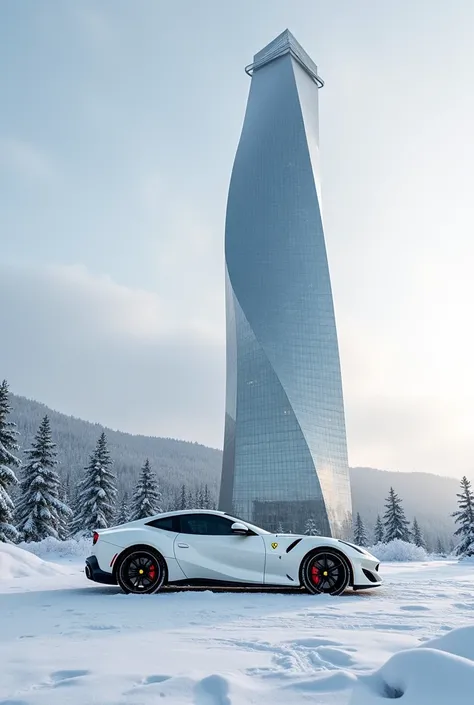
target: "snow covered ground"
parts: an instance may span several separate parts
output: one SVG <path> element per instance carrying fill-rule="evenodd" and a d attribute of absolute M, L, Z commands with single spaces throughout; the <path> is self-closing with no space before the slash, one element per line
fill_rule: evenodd
<path fill-rule="evenodd" d="M 145 705 L 157 702 L 202 705 L 287 705 L 309 703 L 316 705 L 387 705 L 392 698 L 405 705 L 472 705 L 474 689 L 474 564 L 445 561 L 381 565 L 385 585 L 377 590 L 335 597 L 292 594 L 186 592 L 178 591 L 149 596 L 124 596 L 114 587 L 96 586 L 85 579 L 80 554 L 67 559 L 64 555 L 49 563 L 17 547 L 0 545 L 0 705 Z"/>

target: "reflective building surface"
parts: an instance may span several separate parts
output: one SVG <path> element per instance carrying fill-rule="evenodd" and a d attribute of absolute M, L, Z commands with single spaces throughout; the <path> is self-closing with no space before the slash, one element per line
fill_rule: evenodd
<path fill-rule="evenodd" d="M 342 536 L 344 522 L 351 521 L 351 504 L 343 398 L 338 345 L 331 287 L 321 215 L 319 175 L 318 90 L 323 84 L 317 73 L 317 67 L 287 30 L 254 57 L 254 63 L 246 69 L 252 79 L 243 128 L 234 163 L 228 195 L 225 241 L 226 275 L 227 365 L 226 411 L 223 463 L 219 508 L 273 531 L 303 532 L 313 522 L 321 534 Z"/>

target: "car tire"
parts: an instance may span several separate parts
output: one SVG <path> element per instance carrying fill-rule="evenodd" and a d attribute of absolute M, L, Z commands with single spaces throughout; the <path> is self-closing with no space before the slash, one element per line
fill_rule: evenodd
<path fill-rule="evenodd" d="M 350 584 L 351 576 L 350 564 L 343 554 L 330 548 L 321 548 L 307 555 L 303 561 L 301 567 L 301 581 L 306 590 L 312 594 L 327 594 L 335 596 L 342 594 Z"/>
<path fill-rule="evenodd" d="M 149 546 L 138 546 L 126 551 L 118 560 L 116 571 L 116 575 L 117 583 L 125 594 L 153 594 L 160 590 L 164 583 L 166 574 L 166 565 L 161 555 Z"/>

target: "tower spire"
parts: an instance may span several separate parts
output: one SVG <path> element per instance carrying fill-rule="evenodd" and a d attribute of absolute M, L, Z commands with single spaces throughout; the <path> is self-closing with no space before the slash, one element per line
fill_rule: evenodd
<path fill-rule="evenodd" d="M 322 88 L 324 84 L 323 80 L 319 77 L 317 66 L 311 58 L 295 38 L 288 28 L 285 30 L 254 56 L 253 63 L 245 67 L 246 73 L 251 76 L 254 72 L 273 61 L 287 54 L 290 54 L 318 86 L 318 88 Z"/>

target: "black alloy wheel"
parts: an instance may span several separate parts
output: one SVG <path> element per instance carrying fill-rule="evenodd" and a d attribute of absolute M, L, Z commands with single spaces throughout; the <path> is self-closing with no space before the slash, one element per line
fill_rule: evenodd
<path fill-rule="evenodd" d="M 307 590 L 314 594 L 321 594 L 340 595 L 348 587 L 350 580 L 350 573 L 349 566 L 346 559 L 339 553 L 326 549 L 309 556 L 306 560 L 302 570 L 302 575 L 303 583 Z"/>
<path fill-rule="evenodd" d="M 151 594 L 157 592 L 163 584 L 165 575 L 164 567 L 162 561 L 154 552 L 143 549 L 138 549 L 125 555 L 121 561 L 117 571 L 117 581 L 122 590 L 126 593 L 137 594 Z"/>

